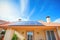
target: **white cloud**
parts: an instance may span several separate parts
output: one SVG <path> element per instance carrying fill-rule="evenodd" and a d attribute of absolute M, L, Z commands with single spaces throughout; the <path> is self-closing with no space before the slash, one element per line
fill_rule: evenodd
<path fill-rule="evenodd" d="M 20 0 L 20 13 L 23 15 L 25 15 L 28 10 L 27 8 L 28 6 L 28 0 Z"/>
<path fill-rule="evenodd" d="M 28 1 L 25 1 L 23 0 L 21 4 L 22 5 L 21 10 L 21 14 L 16 7 L 17 6 L 13 3 L 6 2 L 4 1 L 0 2 L 0 19 L 6 20 L 9 21 L 18 21 L 16 20 L 20 18 L 25 21 L 30 20 L 26 18 L 22 18 L 24 14 L 25 16 L 25 13 L 22 13 L 26 10 L 25 9 L 26 6 Z"/>
<path fill-rule="evenodd" d="M 27 18 L 28 19 L 32 16 L 35 11 L 35 7 L 34 7 Z"/>
<path fill-rule="evenodd" d="M 0 5 L 0 15 L 1 19 L 12 21 L 11 20 L 13 21 L 16 17 L 15 18 L 14 14 L 18 13 L 17 9 L 12 6 L 14 4 L 11 4 L 7 2 L 1 2 Z"/>
<path fill-rule="evenodd" d="M 60 18 L 59 18 L 54 21 L 56 23 L 60 23 Z"/>

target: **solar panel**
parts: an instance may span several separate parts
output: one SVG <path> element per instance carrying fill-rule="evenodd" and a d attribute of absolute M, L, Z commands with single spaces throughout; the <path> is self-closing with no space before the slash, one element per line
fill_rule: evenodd
<path fill-rule="evenodd" d="M 11 24 L 8 25 L 44 25 L 42 23 L 35 21 L 21 21 L 19 22 L 15 22 Z"/>

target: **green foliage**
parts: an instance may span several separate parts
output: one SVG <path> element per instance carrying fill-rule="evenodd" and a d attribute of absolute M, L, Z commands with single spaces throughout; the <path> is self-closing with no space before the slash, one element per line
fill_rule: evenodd
<path fill-rule="evenodd" d="M 12 40 L 18 40 L 18 38 L 16 34 L 14 34 Z"/>
<path fill-rule="evenodd" d="M 1 34 L 5 34 L 6 31 L 2 31 Z"/>

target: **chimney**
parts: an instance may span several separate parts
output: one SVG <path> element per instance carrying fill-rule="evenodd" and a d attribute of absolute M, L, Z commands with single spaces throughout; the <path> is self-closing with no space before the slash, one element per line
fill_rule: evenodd
<path fill-rule="evenodd" d="M 21 19 L 18 19 L 18 21 L 21 21 Z"/>
<path fill-rule="evenodd" d="M 50 23 L 50 16 L 47 16 L 46 19 L 47 23 Z"/>

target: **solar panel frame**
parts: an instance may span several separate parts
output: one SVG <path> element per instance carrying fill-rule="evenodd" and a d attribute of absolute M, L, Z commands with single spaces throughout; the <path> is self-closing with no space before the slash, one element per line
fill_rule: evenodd
<path fill-rule="evenodd" d="M 41 25 L 39 26 L 43 25 L 43 24 L 37 21 L 22 21 L 18 22 L 15 22 L 11 24 L 8 25 Z"/>

